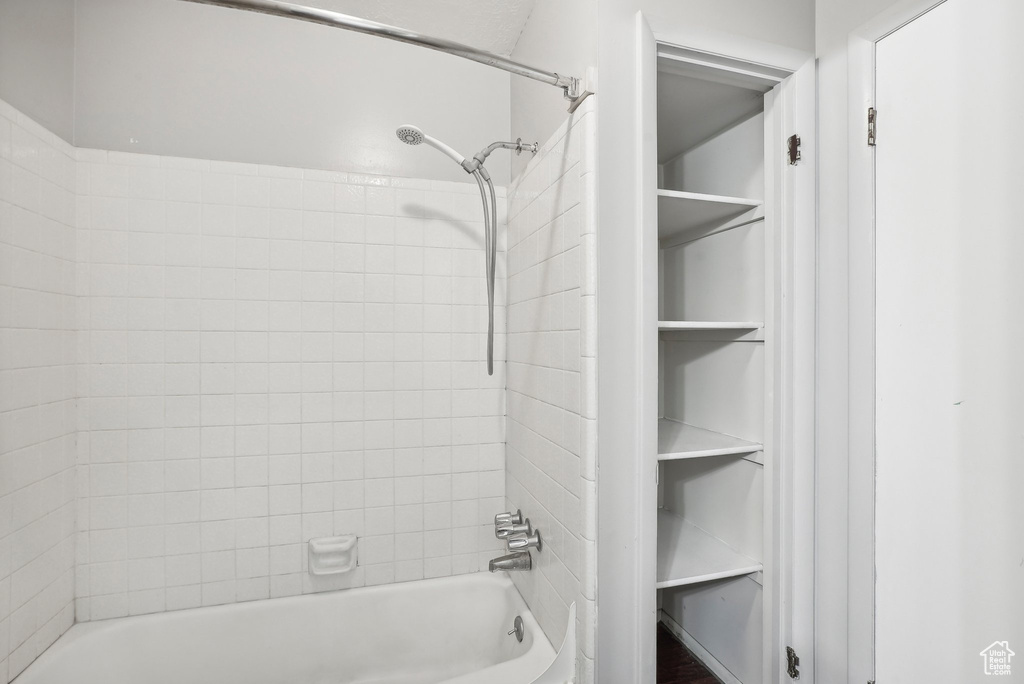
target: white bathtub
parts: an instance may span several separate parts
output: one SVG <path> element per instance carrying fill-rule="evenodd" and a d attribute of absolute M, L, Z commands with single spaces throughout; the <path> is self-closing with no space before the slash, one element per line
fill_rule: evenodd
<path fill-rule="evenodd" d="M 509 578 L 503 575 L 475 574 L 464 576 L 87 623 L 75 625 L 15 680 L 15 684 L 473 684 L 529 684 L 546 672 L 556 654 Z M 525 621 L 525 636 L 521 644 L 509 633 L 518 614 Z"/>

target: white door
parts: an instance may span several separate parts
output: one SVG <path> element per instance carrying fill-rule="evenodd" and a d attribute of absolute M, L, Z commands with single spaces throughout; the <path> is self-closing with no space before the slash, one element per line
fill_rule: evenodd
<path fill-rule="evenodd" d="M 1019 0 L 949 0 L 876 43 L 877 146 L 876 151 L 876 392 L 875 647 L 876 681 L 880 684 L 1024 682 L 1024 219 L 1021 208 L 1024 187 L 1024 3 Z M 985 671 L 1001 667 L 999 650 L 1019 653 L 1008 662 L 1013 674 L 993 680 Z"/>

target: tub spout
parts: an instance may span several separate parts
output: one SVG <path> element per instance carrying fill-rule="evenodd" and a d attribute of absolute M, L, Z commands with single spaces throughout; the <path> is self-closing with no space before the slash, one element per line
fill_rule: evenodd
<path fill-rule="evenodd" d="M 519 551 L 494 559 L 489 562 L 489 572 L 508 571 L 529 571 L 532 567 L 532 560 L 529 551 Z"/>

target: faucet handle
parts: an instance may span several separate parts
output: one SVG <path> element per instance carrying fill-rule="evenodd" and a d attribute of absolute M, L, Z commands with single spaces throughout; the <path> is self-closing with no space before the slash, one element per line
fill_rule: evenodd
<path fill-rule="evenodd" d="M 514 534 L 506 539 L 508 547 L 510 551 L 520 551 L 535 547 L 538 551 L 542 551 L 542 542 L 539 530 L 529 534 L 525 533 Z"/>
<path fill-rule="evenodd" d="M 532 534 L 532 526 L 528 518 L 522 524 L 506 523 L 497 526 L 495 530 L 495 536 L 500 539 L 506 539 L 516 534 L 520 534 L 524 533 L 528 535 Z"/>
<path fill-rule="evenodd" d="M 522 524 L 523 519 L 521 510 L 517 510 L 514 514 L 510 512 L 504 512 L 495 515 L 494 522 L 496 528 L 505 524 Z"/>

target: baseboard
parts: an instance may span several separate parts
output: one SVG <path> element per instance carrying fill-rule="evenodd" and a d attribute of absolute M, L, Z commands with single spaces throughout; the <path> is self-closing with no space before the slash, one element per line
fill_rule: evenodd
<path fill-rule="evenodd" d="M 677 622 L 663 610 L 659 610 L 659 621 L 663 624 L 680 640 L 707 669 L 725 684 L 743 684 L 740 680 L 709 652 Z"/>

